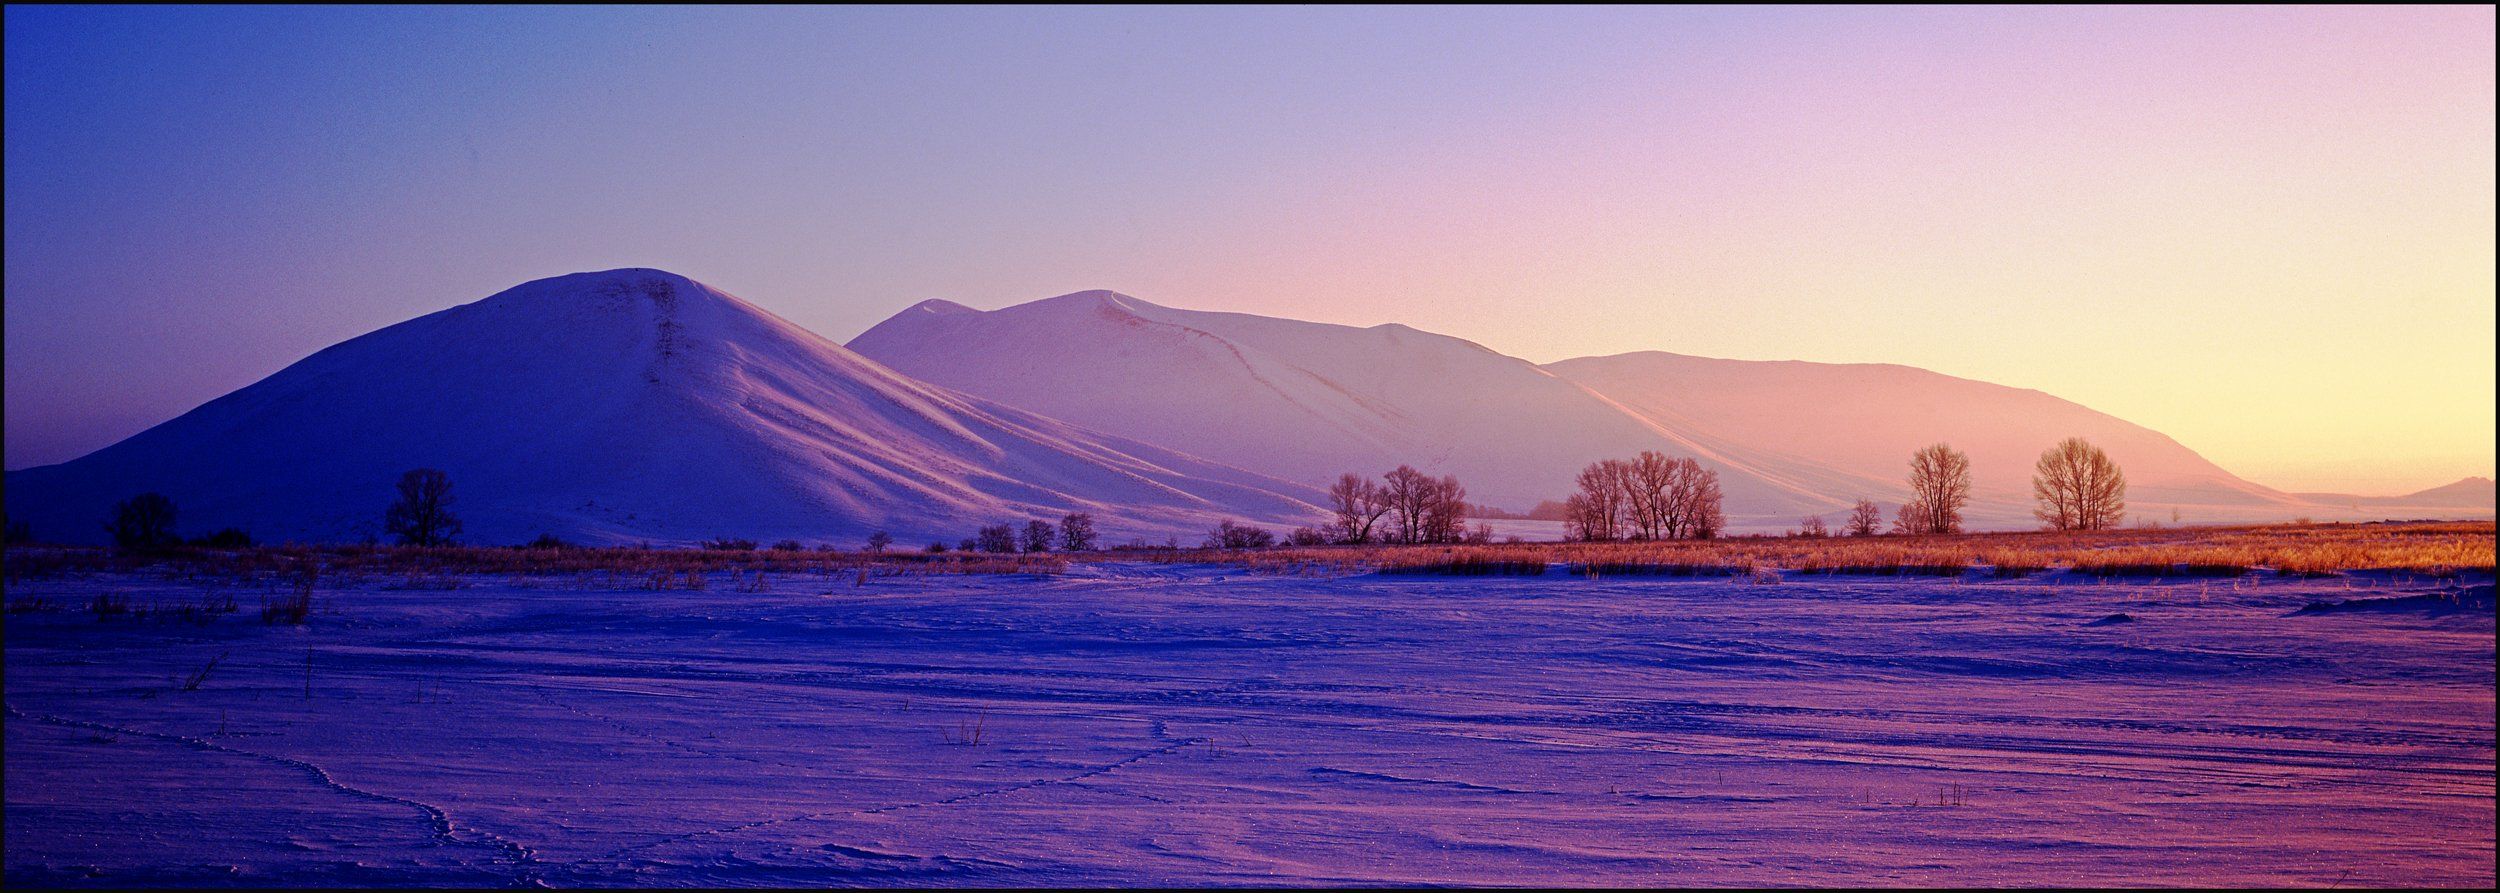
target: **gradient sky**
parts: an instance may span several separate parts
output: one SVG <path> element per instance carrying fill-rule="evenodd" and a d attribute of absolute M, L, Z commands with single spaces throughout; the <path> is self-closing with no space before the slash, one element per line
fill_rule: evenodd
<path fill-rule="evenodd" d="M 2493 9 L 1483 9 L 89 9 L 6 9 L 6 465 L 66 460 L 162 421 L 339 340 L 547 275 L 624 266 L 659 266 L 714 284 L 840 341 L 925 297 L 989 307 L 1107 287 L 1167 305 L 1350 323 L 1404 322 L 1538 361 L 1654 348 L 1720 357 L 1898 362 L 2053 393 L 2161 430 L 2251 480 L 2288 489 L 2394 494 L 2494 471 L 2494 18 Z"/>

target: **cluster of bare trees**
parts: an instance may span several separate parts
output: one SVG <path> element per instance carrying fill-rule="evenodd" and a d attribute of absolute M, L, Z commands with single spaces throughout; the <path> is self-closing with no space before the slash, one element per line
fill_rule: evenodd
<path fill-rule="evenodd" d="M 980 527 L 974 537 L 962 541 L 960 550 L 999 553 L 1038 553 L 1054 551 L 1078 552 L 1095 550 L 1098 538 L 1091 513 L 1068 513 L 1055 525 L 1044 519 L 1032 519 L 1019 527 L 1011 522 Z M 880 531 L 871 538 L 872 550 L 880 551 L 891 542 L 891 537 Z M 944 552 L 943 543 L 933 543 L 928 552 Z M 881 536 L 885 542 L 876 542 Z"/>
<path fill-rule="evenodd" d="M 2122 471 L 2105 453 L 2082 438 L 2067 438 L 2042 453 L 2035 465 L 2033 492 L 2038 505 L 2034 514 L 2051 530 L 2103 530 L 2116 528 L 2124 517 L 2126 482 Z M 1957 533 L 1962 527 L 1961 511 L 1970 494 L 1970 462 L 1966 455 L 1940 442 L 1913 454 L 1909 481 L 1912 497 L 1901 509 L 1894 529 L 1904 533 Z"/>
<path fill-rule="evenodd" d="M 1327 536 L 1337 542 L 1352 544 L 1379 542 L 1408 544 L 1461 542 L 1490 537 L 1489 527 L 1474 532 L 1467 528 L 1466 488 L 1452 475 L 1436 478 L 1402 464 L 1375 482 L 1349 471 L 1329 488 L 1330 507 L 1335 517 Z"/>
<path fill-rule="evenodd" d="M 2051 530 L 2103 530 L 2116 528 L 2125 515 L 2126 480 L 2122 470 L 2101 450 L 2080 437 L 2067 438 L 2042 453 L 2035 466 L 2033 493 L 2038 505 L 2034 514 Z M 1890 531 L 1910 535 L 1960 533 L 1963 527 L 1962 510 L 1969 502 L 1971 487 L 1969 456 L 1942 442 L 1918 450 L 1911 458 L 1909 479 L 1910 499 L 1900 506 Z M 1842 529 L 1849 536 L 1876 535 L 1882 512 L 1873 501 L 1859 499 Z M 1801 525 L 1799 536 L 1822 536 L 1825 530 L 1820 517 L 1810 517 Z"/>
<path fill-rule="evenodd" d="M 1807 538 L 1822 538 L 1840 535 L 1855 537 L 1877 536 L 1883 532 L 1881 508 L 1873 501 L 1860 498 L 1846 515 L 1836 533 L 1819 515 L 1803 518 L 1798 529 L 1790 532 L 1791 536 Z"/>
<path fill-rule="evenodd" d="M 1578 492 L 1566 500 L 1566 538 L 1591 541 L 1684 539 L 1710 539 L 1726 526 L 1717 472 L 1704 468 L 1693 458 L 1671 458 L 1654 451 L 1644 451 L 1631 460 L 1607 459 L 1589 465 L 1577 476 Z"/>

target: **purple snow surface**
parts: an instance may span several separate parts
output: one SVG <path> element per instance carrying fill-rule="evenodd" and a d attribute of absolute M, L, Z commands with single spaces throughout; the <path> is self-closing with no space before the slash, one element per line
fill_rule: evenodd
<path fill-rule="evenodd" d="M 2464 581 L 2468 608 L 2296 614 L 2308 602 L 2457 589 L 2458 582 L 2402 578 L 2109 582 L 2066 576 L 1960 581 L 1792 577 L 1777 585 L 1685 580 L 1318 578 L 1145 565 L 1082 565 L 1063 577 L 881 578 L 774 576 L 756 593 L 716 577 L 707 591 L 649 591 L 585 580 L 472 577 L 445 591 L 384 579 L 322 591 L 311 627 L 263 627 L 255 588 L 233 588 L 244 608 L 206 625 L 96 619 L 79 608 L 98 591 L 127 592 L 136 604 L 196 601 L 202 584 L 139 576 L 16 582 L 7 594 L 68 607 L 9 615 L 6 631 L 6 881 L 12 885 L 882 885 L 1207 884 L 2000 885 L 2049 884 L 2489 886 L 2494 879 L 2494 633 L 2487 576 Z M 220 653 L 229 655 L 191 692 L 181 683 Z"/>

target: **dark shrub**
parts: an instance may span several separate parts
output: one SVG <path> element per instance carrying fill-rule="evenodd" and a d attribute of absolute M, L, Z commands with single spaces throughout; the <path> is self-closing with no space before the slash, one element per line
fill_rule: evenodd
<path fill-rule="evenodd" d="M 218 530 L 208 535 L 190 540 L 191 545 L 200 547 L 233 549 L 248 548 L 254 545 L 254 540 L 246 531 L 231 527 Z"/>
<path fill-rule="evenodd" d="M 1267 530 L 1225 519 L 1211 532 L 1203 547 L 1236 550 L 1266 548 L 1274 543 L 1274 535 Z"/>

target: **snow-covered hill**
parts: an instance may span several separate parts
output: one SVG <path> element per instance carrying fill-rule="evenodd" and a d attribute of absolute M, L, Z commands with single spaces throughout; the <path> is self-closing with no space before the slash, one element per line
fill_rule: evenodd
<path fill-rule="evenodd" d="M 1719 468 L 1731 509 L 1782 518 L 1841 507 L 1808 475 L 1788 474 L 1737 449 L 1701 445 L 1563 377 L 1473 343 L 1396 324 L 1360 328 L 1239 314 L 1177 310 L 1108 291 L 1086 291 L 984 313 L 944 301 L 924 301 L 851 340 L 849 347 L 905 374 L 1070 421 L 1290 479 L 1319 485 L 1348 470 L 1375 476 L 1403 463 L 1461 478 L 1474 501 L 1521 509 L 1568 492 L 1573 477 L 1587 462 L 1652 449 L 1697 456 Z"/>
<path fill-rule="evenodd" d="M 867 531 L 888 528 L 908 545 L 967 537 L 977 525 L 1090 511 L 1113 543 L 1132 536 L 1192 538 L 1225 515 L 1277 524 L 1314 522 L 1313 489 L 1141 443 L 1115 438 L 913 380 L 731 296 L 665 271 L 631 269 L 548 278 L 352 339 L 120 443 L 68 463 L 8 473 L 7 513 L 48 540 L 94 541 L 113 501 L 154 489 L 176 500 L 184 534 L 241 526 L 262 539 L 356 539 L 377 534 L 397 476 L 411 467 L 443 468 L 452 479 L 468 542 L 512 543 L 546 532 L 593 542 L 685 542 L 718 536 L 855 543 Z"/>
<path fill-rule="evenodd" d="M 1969 517 L 1977 527 L 2033 527 L 2028 479 L 2039 451 L 2067 436 L 2083 436 L 2111 451 L 2131 476 L 2133 500 L 2146 509 L 2185 506 L 2188 521 L 2247 520 L 2325 513 L 2319 507 L 2238 478 L 2162 434 L 2050 395 L 1896 366 L 1729 361 L 1653 353 L 1569 360 L 1540 367 L 1463 340 L 1394 324 L 1364 328 L 1163 307 L 1113 292 L 1093 290 L 986 312 L 935 300 L 907 309 L 851 341 L 851 348 L 907 374 L 1084 425 L 1299 481 L 1320 483 L 1347 469 L 1374 474 L 1402 462 L 1461 477 L 1477 501 L 1518 510 L 1565 495 L 1587 461 L 1650 449 L 1695 457 L 1719 470 L 1736 529 L 1780 529 L 1805 514 L 1835 514 L 1860 497 L 1896 504 L 1911 451 L 1946 441 L 1972 455 L 1977 486 Z"/>

